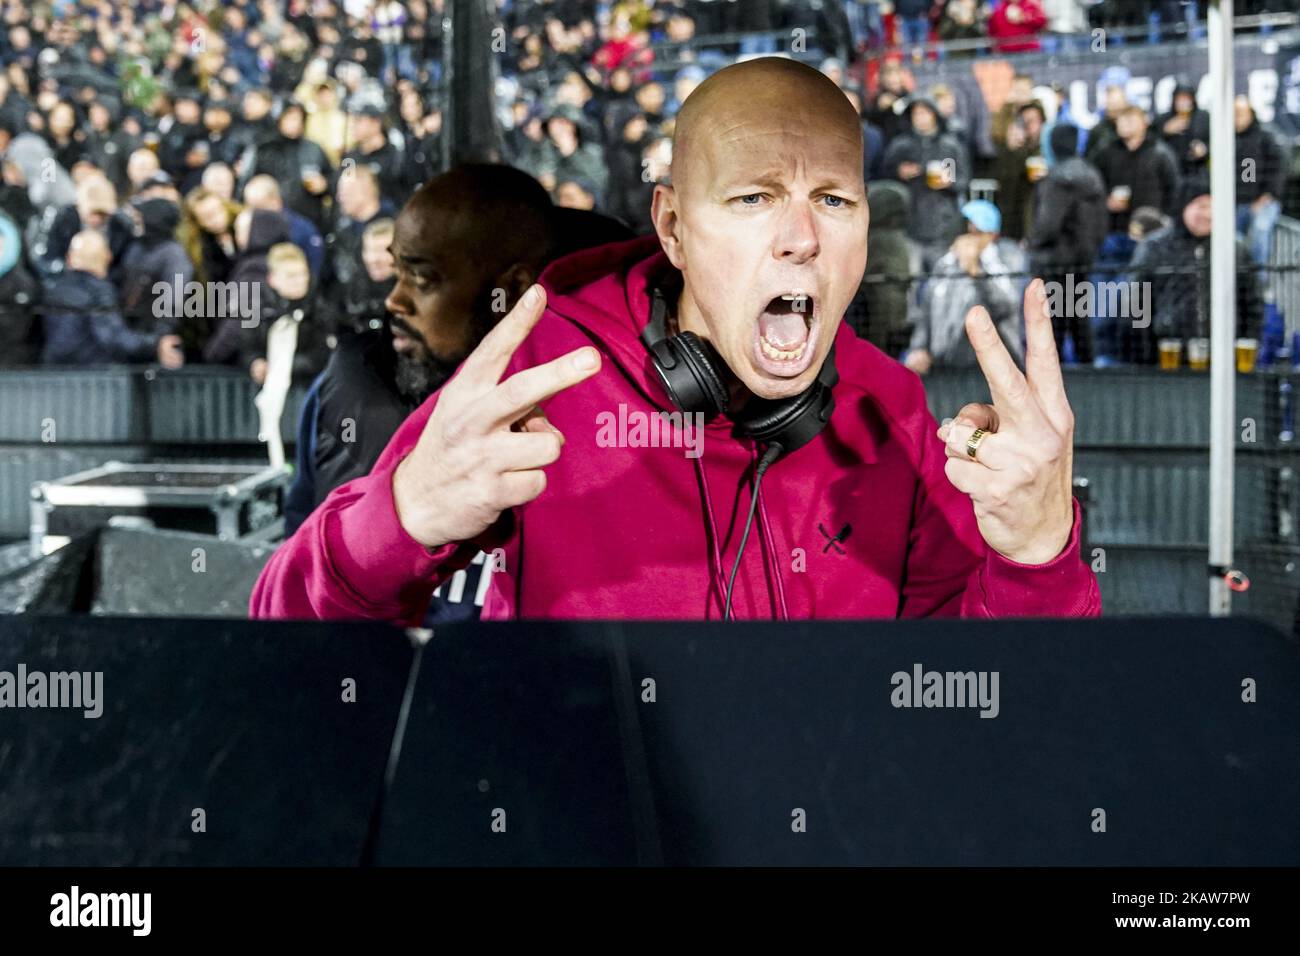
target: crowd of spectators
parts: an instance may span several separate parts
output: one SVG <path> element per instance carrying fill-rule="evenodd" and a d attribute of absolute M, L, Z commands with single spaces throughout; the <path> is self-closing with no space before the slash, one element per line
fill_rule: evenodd
<path fill-rule="evenodd" d="M 138 362 L 226 364 L 264 380 L 269 329 L 297 325 L 294 378 L 310 381 L 340 333 L 381 323 L 394 268 L 387 251 L 396 212 L 417 187 L 443 170 L 443 0 L 0 0 L 0 365 Z M 788 51 L 793 33 L 806 34 L 796 51 L 836 80 L 860 111 L 873 218 L 867 276 L 847 318 L 860 332 L 917 370 L 971 360 L 953 318 L 978 301 L 990 307 L 1018 352 L 1016 295 L 1028 277 L 1154 276 L 1156 320 L 1145 334 L 1093 321 L 1061 323 L 1061 343 L 1077 361 L 1154 361 L 1153 338 L 1205 318 L 1185 297 L 1207 294 L 1185 265 L 1204 257 L 1209 216 L 1201 214 L 1209 123 L 1190 86 L 1179 88 L 1170 113 L 1156 118 L 1126 100 L 1124 76 L 1114 76 L 1099 117 L 1075 117 L 1048 78 L 1017 74 L 991 117 L 946 85 L 918 89 L 907 66 L 922 56 L 995 56 L 1070 46 L 1096 27 L 1185 26 L 1197 13 L 1196 3 L 1024 0 L 877 3 L 864 0 L 497 0 L 500 28 L 489 37 L 502 142 L 499 158 L 537 177 L 557 205 L 600 211 L 644 234 L 653 184 L 668 177 L 674 116 L 686 96 L 713 70 L 739 56 Z M 1258 174 L 1238 188 L 1243 332 L 1259 325 L 1260 301 L 1251 266 L 1265 265 L 1289 166 L 1289 146 L 1261 126 L 1242 97 L 1236 105 L 1239 162 L 1251 161 Z M 259 296 L 217 303 L 188 293 L 192 283 L 257 285 Z M 947 49 L 921 51 L 926 40 L 947 42 Z"/>
<path fill-rule="evenodd" d="M 879 178 L 868 183 L 873 212 L 881 195 L 901 184 L 908 194 L 900 227 L 912 265 L 869 258 L 863 293 L 848 317 L 871 339 L 923 375 L 936 364 L 973 365 L 974 356 L 960 329 L 970 306 L 985 305 L 996 320 L 1013 354 L 1020 352 L 1019 303 L 1025 284 L 1036 275 L 1049 283 L 1059 348 L 1069 361 L 1096 365 L 1155 364 L 1160 340 L 1208 337 L 1209 119 L 1188 83 L 1175 89 L 1169 113 L 1156 117 L 1126 99 L 1127 72 L 1118 68 L 1102 78 L 1106 97 L 1098 116 L 1077 126 L 1059 89 L 1018 73 L 1011 81 L 1003 106 L 989 119 L 986 137 L 972 135 L 971 117 L 963 117 L 949 88 L 904 91 L 903 68 L 893 63 L 881 71 L 881 88 L 863 119 L 870 140 L 874 125 L 885 144 Z M 1264 317 L 1264 281 L 1291 165 L 1289 142 L 1260 124 L 1246 95 L 1235 99 L 1236 169 L 1245 171 L 1237 185 L 1237 336 L 1257 339 Z M 1116 284 L 1126 289 L 1119 307 L 1108 290 Z M 906 283 L 906 295 L 888 287 Z M 1086 302 L 1075 293 L 1089 286 Z"/>

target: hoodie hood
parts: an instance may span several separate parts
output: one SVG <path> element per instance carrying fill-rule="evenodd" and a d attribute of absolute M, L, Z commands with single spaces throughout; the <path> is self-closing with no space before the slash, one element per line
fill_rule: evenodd
<path fill-rule="evenodd" d="M 899 183 L 889 180 L 882 180 L 868 184 L 868 201 L 870 212 L 870 229 L 904 229 L 907 223 L 911 202 L 911 195 L 907 188 Z"/>
<path fill-rule="evenodd" d="M 553 262 L 543 271 L 539 281 L 546 290 L 548 309 L 580 325 L 603 344 L 622 372 L 647 399 L 663 410 L 673 411 L 671 402 L 658 380 L 639 335 L 649 322 L 651 289 L 674 269 L 664 252 L 656 234 L 578 251 Z"/>
<path fill-rule="evenodd" d="M 1072 156 L 1058 162 L 1052 169 L 1052 173 L 1084 199 L 1099 199 L 1104 196 L 1105 190 L 1104 181 L 1094 167 L 1080 157 Z"/>
<path fill-rule="evenodd" d="M 265 254 L 275 244 L 291 241 L 287 218 L 279 212 L 259 209 L 253 212 L 249 226 L 249 235 L 247 247 L 243 251 L 245 255 Z"/>
<path fill-rule="evenodd" d="M 915 96 L 909 100 L 905 112 L 910 127 L 912 117 L 911 116 L 913 109 L 918 105 L 922 105 L 928 108 L 934 114 L 936 121 L 936 131 L 933 135 L 940 135 L 947 132 L 948 125 L 945 118 L 938 108 L 934 101 L 924 96 Z"/>
<path fill-rule="evenodd" d="M 141 216 L 143 231 L 141 237 L 146 244 L 155 244 L 174 239 L 181 218 L 179 206 L 170 200 L 162 198 L 154 198 L 135 204 Z"/>

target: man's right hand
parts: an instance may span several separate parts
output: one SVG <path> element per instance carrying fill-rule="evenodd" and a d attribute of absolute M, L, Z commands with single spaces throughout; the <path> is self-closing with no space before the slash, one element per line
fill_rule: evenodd
<path fill-rule="evenodd" d="M 933 357 L 927 349 L 917 348 L 909 351 L 906 355 L 904 361 L 905 366 L 920 375 L 924 376 L 931 370 L 933 363 Z"/>
<path fill-rule="evenodd" d="M 166 369 L 176 369 L 184 366 L 184 355 L 182 347 L 182 341 L 179 335 L 170 334 L 160 336 L 157 345 L 157 357 L 160 364 Z"/>
<path fill-rule="evenodd" d="M 458 374 L 445 385 L 413 451 L 399 464 L 393 475 L 393 496 L 399 522 L 411 537 L 429 549 L 477 537 L 494 524 L 503 511 L 532 501 L 544 492 L 547 480 L 542 468 L 557 461 L 565 439 L 540 410 L 538 403 L 593 376 L 601 367 L 600 354 L 592 347 L 583 347 L 544 364 L 520 371 L 501 381 L 509 362 L 545 310 L 545 292 L 535 284 L 466 359 Z"/>

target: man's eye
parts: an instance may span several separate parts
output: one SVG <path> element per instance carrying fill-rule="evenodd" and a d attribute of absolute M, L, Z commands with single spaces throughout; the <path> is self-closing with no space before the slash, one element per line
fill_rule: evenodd
<path fill-rule="evenodd" d="M 763 194 L 756 194 L 749 194 L 739 197 L 738 196 L 740 202 L 745 205 L 757 205 L 759 200 L 761 200 Z M 754 202 L 750 202 L 749 200 L 754 200 Z"/>
<path fill-rule="evenodd" d="M 840 208 L 848 204 L 848 201 L 843 197 L 829 194 L 824 197 L 828 206 L 832 208 Z"/>

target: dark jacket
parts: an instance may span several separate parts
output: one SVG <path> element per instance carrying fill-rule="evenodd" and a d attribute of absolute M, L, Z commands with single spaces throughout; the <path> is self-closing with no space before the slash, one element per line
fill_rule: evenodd
<path fill-rule="evenodd" d="M 1208 148 L 1210 136 L 1210 120 L 1208 112 L 1195 108 L 1188 119 L 1188 126 L 1180 133 L 1165 133 L 1165 124 L 1176 117 L 1172 111 L 1160 116 L 1156 123 L 1155 128 L 1164 141 L 1168 144 L 1178 163 L 1180 174 L 1184 177 L 1203 171 L 1208 160 L 1208 150 L 1199 157 L 1192 156 L 1192 144 L 1199 141 Z M 1180 85 L 1175 90 L 1175 96 L 1181 91 L 1194 95 L 1195 91 L 1194 87 Z"/>
<path fill-rule="evenodd" d="M 1100 174 L 1083 159 L 1072 156 L 1056 163 L 1038 185 L 1034 222 L 1026 240 L 1034 271 L 1041 275 L 1054 275 L 1061 271 L 1088 272 L 1109 229 L 1109 214 L 1105 206 L 1106 190 Z"/>
<path fill-rule="evenodd" d="M 846 312 L 845 318 L 859 335 L 895 358 L 907 344 L 907 329 L 912 276 L 920 271 L 919 254 L 906 234 L 911 194 L 904 185 L 887 180 L 870 183 L 868 194 L 871 221 L 868 237 L 867 266 L 857 294 Z"/>
<path fill-rule="evenodd" d="M 1180 180 L 1177 161 L 1168 146 L 1151 130 L 1136 151 L 1130 151 L 1122 140 L 1116 139 L 1103 149 L 1097 157 L 1096 165 L 1109 192 L 1117 186 L 1127 186 L 1132 190 L 1127 210 L 1111 214 L 1110 231 L 1126 231 L 1131 212 L 1143 206 L 1150 206 L 1172 216 L 1179 212 L 1175 208 Z"/>
<path fill-rule="evenodd" d="M 241 332 L 240 366 L 246 369 L 257 359 L 266 359 L 268 338 L 272 326 L 280 319 L 287 316 L 298 323 L 298 333 L 292 364 L 292 379 L 295 384 L 306 385 L 324 369 L 329 353 L 329 335 L 332 331 L 317 313 L 314 296 L 310 294 L 302 299 L 289 302 L 264 283 L 260 296 L 261 312 L 260 321 L 246 329 L 238 323 L 230 323 Z"/>
<path fill-rule="evenodd" d="M 406 157 L 386 139 L 380 148 L 368 154 L 358 149 L 349 150 L 342 156 L 341 169 L 349 168 L 349 160 L 359 166 L 367 166 L 377 177 L 381 197 L 391 203 L 397 205 L 406 202 L 409 184 L 406 166 Z"/>
<path fill-rule="evenodd" d="M 126 249 L 115 271 L 115 276 L 120 292 L 123 316 L 133 328 L 149 331 L 156 336 L 175 331 L 177 323 L 176 317 L 158 317 L 154 315 L 154 287 L 159 281 L 171 285 L 178 281 L 185 283 L 193 278 L 193 263 L 175 237 L 180 220 L 180 209 L 175 203 L 165 199 L 151 199 L 137 205 L 144 225 L 142 231 Z"/>
<path fill-rule="evenodd" d="M 864 179 L 867 183 L 884 178 L 884 166 L 885 142 L 881 130 L 865 118 L 860 121 L 863 130 L 864 164 Z"/>
<path fill-rule="evenodd" d="M 395 206 L 386 199 L 381 199 L 379 207 L 373 216 L 365 220 L 353 219 L 344 215 L 338 210 L 338 217 L 325 239 L 326 268 L 324 273 L 328 286 L 336 288 L 350 284 L 357 273 L 364 271 L 361 256 L 365 229 L 376 220 L 396 217 Z"/>
<path fill-rule="evenodd" d="M 199 140 L 206 139 L 206 130 L 202 125 L 173 123 L 161 137 L 158 148 L 159 165 L 176 180 L 183 179 L 189 171 L 186 161 L 186 155 L 192 144 Z"/>
<path fill-rule="evenodd" d="M 268 210 L 258 209 L 253 211 L 250 221 L 247 245 L 237 254 L 234 266 L 230 274 L 231 281 L 244 282 L 265 282 L 267 274 L 266 255 L 275 244 L 291 241 L 289 222 L 284 214 Z"/>
<path fill-rule="evenodd" d="M 650 215 L 650 206 L 655 183 L 643 181 L 642 149 L 650 140 L 649 135 L 633 142 L 623 139 L 621 128 L 617 137 L 605 150 L 610 173 L 608 197 L 602 209 L 627 225 L 640 235 L 654 230 Z"/>
<path fill-rule="evenodd" d="M 16 224 L 6 217 L 0 217 L 0 366 L 21 366 L 35 364 L 39 353 L 39 325 L 36 319 L 36 310 L 40 297 L 40 286 L 24 264 L 20 235 Z"/>
<path fill-rule="evenodd" d="M 376 283 L 361 264 L 346 284 L 330 286 L 327 293 L 317 300 L 317 311 L 333 329 L 347 329 L 360 330 L 368 328 L 372 320 L 382 320 L 386 313 L 385 301 L 395 284 L 395 278 Z"/>
<path fill-rule="evenodd" d="M 231 282 L 256 283 L 264 310 L 271 291 L 266 283 L 267 275 L 267 253 L 274 244 L 289 241 L 289 229 L 287 219 L 281 213 L 260 209 L 253 211 L 249 226 L 248 244 L 238 254 L 229 276 Z M 209 317 L 210 332 L 202 350 L 203 362 L 215 364 L 234 364 L 241 360 L 245 344 L 243 322 L 227 318 Z"/>
<path fill-rule="evenodd" d="M 292 209 L 286 208 L 284 214 L 288 227 L 289 241 L 302 250 L 307 259 L 311 275 L 317 277 L 323 274 L 325 262 L 325 244 L 320 231 L 311 220 Z"/>
<path fill-rule="evenodd" d="M 881 90 L 874 95 L 865 111 L 865 115 L 869 122 L 880 130 L 887 148 L 899 137 L 911 131 L 906 113 L 897 106 L 899 99 L 906 99 L 907 94 Z M 890 176 L 887 170 L 883 175 Z"/>
<path fill-rule="evenodd" d="M 1001 235 L 1017 241 L 1025 238 L 1029 228 L 1035 185 L 1028 177 L 1027 163 L 1030 157 L 1041 156 L 1041 148 L 1028 144 L 1014 150 L 1003 144 L 997 145 L 993 171 L 998 184 L 997 205 L 1001 213 Z"/>
<path fill-rule="evenodd" d="M 903 163 L 912 162 L 921 166 L 920 175 L 905 183 L 912 197 L 908 232 L 913 239 L 925 245 L 947 244 L 963 230 L 958 198 L 964 195 L 970 178 L 969 157 L 959 141 L 947 132 L 944 120 L 933 105 L 929 104 L 936 114 L 938 125 L 934 135 L 922 136 L 914 132 L 903 133 L 890 143 L 885 153 L 883 173 L 887 178 L 901 180 L 899 169 Z M 927 184 L 926 165 L 933 161 L 950 161 L 955 171 L 954 180 L 944 188 L 932 189 Z"/>
<path fill-rule="evenodd" d="M 299 449 L 299 466 L 290 495 L 309 496 L 314 509 L 337 487 L 369 474 L 393 435 L 417 405 L 403 398 L 396 385 L 396 359 L 390 330 L 386 327 L 356 335 L 344 334 L 314 386 L 315 400 L 311 421 L 300 424 L 300 432 L 311 440 L 308 450 Z M 477 600 L 483 564 L 480 557 L 463 570 L 464 583 L 443 588 L 430 603 L 424 620 L 428 624 L 478 618 Z M 286 510 L 286 534 L 291 534 L 305 516 Z"/>
<path fill-rule="evenodd" d="M 134 330 L 127 326 L 118 307 L 116 290 L 110 281 L 79 270 L 67 270 L 48 283 L 45 291 L 43 311 L 45 339 L 42 360 L 46 364 L 86 366 L 100 364 L 149 361 L 156 355 L 158 335 Z"/>
<path fill-rule="evenodd" d="M 1103 151 L 1114 143 L 1118 142 L 1118 135 L 1115 120 L 1111 117 L 1103 113 L 1093 127 L 1087 131 L 1087 135 L 1083 158 L 1095 165 Z"/>
<path fill-rule="evenodd" d="M 1261 126 L 1257 120 L 1253 120 L 1249 128 L 1236 134 L 1236 168 L 1239 174 L 1236 190 L 1236 200 L 1238 204 L 1251 203 L 1263 194 L 1269 194 L 1276 199 L 1282 199 L 1286 188 L 1287 170 L 1286 153 L 1275 135 Z M 1247 176 L 1248 170 L 1253 170 L 1253 175 Z"/>
<path fill-rule="evenodd" d="M 315 455 L 315 504 L 319 504 L 332 490 L 353 479 L 367 474 L 396 430 L 416 406 L 401 396 L 396 385 L 396 358 L 389 329 L 385 327 L 355 335 L 343 335 L 319 383 Z M 345 434 L 342 430 L 350 419 L 356 426 Z"/>
<path fill-rule="evenodd" d="M 1141 364 L 1154 364 L 1157 356 L 1156 341 L 1164 337 L 1190 338 L 1208 336 L 1210 324 L 1209 237 L 1193 237 L 1179 217 L 1174 224 L 1152 235 L 1138 246 L 1131 265 L 1130 281 L 1151 282 L 1151 321 L 1134 344 L 1132 360 Z M 1263 303 L 1255 270 L 1246 244 L 1239 239 L 1236 243 L 1237 336 L 1257 338 L 1262 325 Z"/>
<path fill-rule="evenodd" d="M 267 173 L 279 183 L 285 205 L 318 224 L 324 221 L 323 196 L 312 195 L 302 185 L 303 170 L 308 167 L 316 168 L 328 181 L 332 176 L 332 165 L 319 145 L 305 138 L 291 139 L 277 133 L 273 138 L 256 147 L 247 177 Z"/>
<path fill-rule="evenodd" d="M 62 271 L 71 240 L 83 227 L 77 207 L 72 205 L 56 208 L 52 207 L 35 220 L 32 254 L 33 264 L 42 277 L 48 278 Z M 119 208 L 109 219 L 106 234 L 111 252 L 115 259 L 121 256 L 134 240 L 134 225 L 128 214 Z"/>

